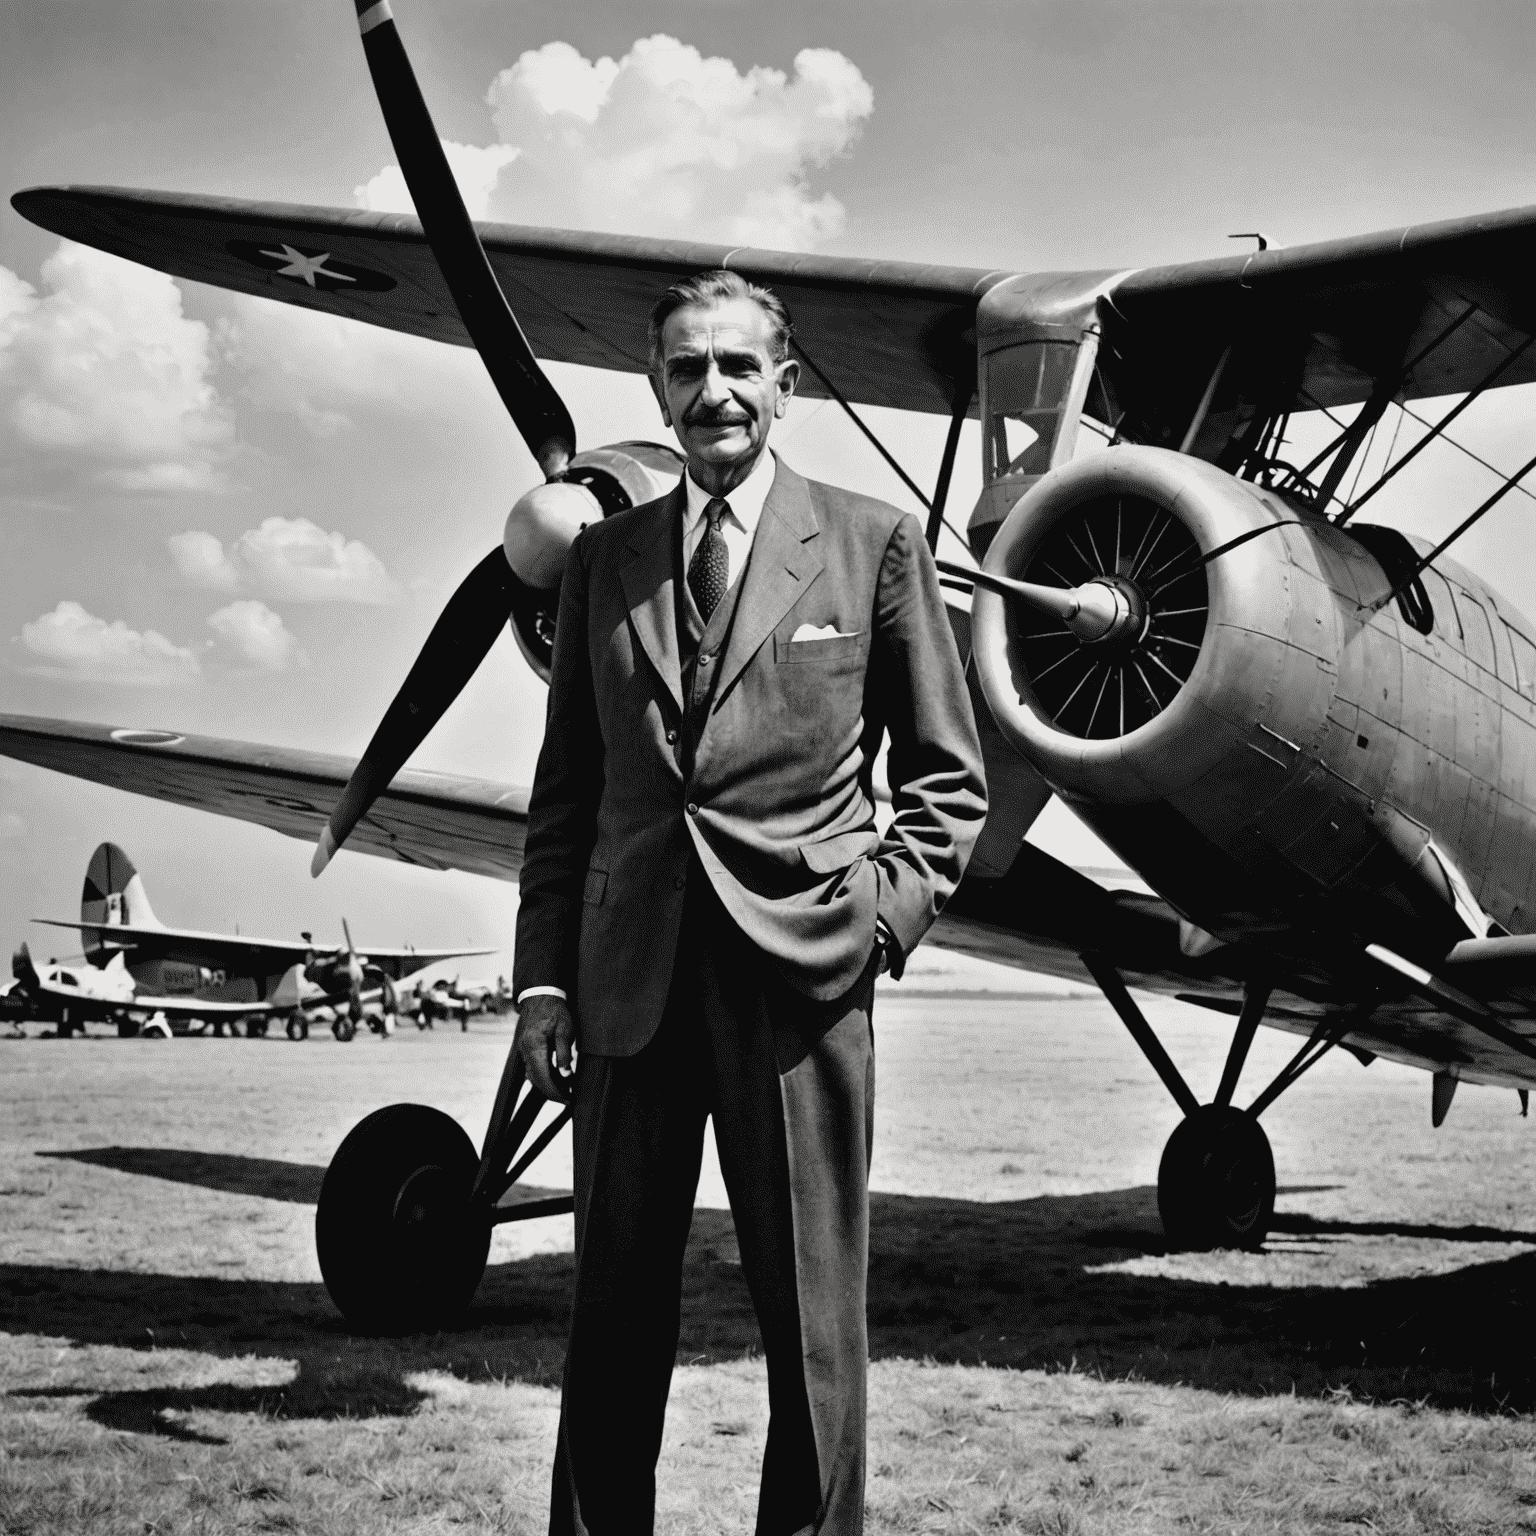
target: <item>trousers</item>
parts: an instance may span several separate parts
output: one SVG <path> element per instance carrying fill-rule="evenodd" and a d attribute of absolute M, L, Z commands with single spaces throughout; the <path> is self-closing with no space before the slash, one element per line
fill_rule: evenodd
<path fill-rule="evenodd" d="M 857 1536 L 863 1525 L 867 1354 L 868 1167 L 872 1144 L 874 1065 L 871 1018 L 876 956 L 851 992 L 832 1003 L 817 1003 L 790 989 L 728 917 L 701 866 L 693 865 L 668 1000 L 656 1035 L 633 1057 L 580 1056 L 573 1090 L 576 1274 L 551 1501 L 551 1536 L 633 1536 L 653 1530 L 657 1463 L 679 1334 L 682 1269 L 701 1162 L 705 1124 L 711 1117 L 746 1278 L 760 1328 L 767 1367 L 770 1416 L 755 1525 L 759 1536 L 808 1532 Z"/>

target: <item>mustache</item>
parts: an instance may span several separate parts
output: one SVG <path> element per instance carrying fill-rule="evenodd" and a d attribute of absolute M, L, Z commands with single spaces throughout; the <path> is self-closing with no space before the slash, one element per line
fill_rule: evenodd
<path fill-rule="evenodd" d="M 686 413 L 683 418 L 685 425 L 709 426 L 742 425 L 748 424 L 751 419 L 746 413 L 720 409 L 695 409 Z"/>

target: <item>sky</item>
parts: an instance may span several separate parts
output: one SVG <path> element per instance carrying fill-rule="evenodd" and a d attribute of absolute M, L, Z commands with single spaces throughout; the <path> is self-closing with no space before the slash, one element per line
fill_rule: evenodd
<path fill-rule="evenodd" d="M 901 0 L 519 3 L 508 0 L 398 0 L 393 9 L 468 201 L 487 218 L 1029 271 L 1133 266 L 1226 254 L 1231 231 L 1259 229 L 1278 246 L 1536 202 L 1527 82 L 1536 18 L 1530 5 L 1332 0 L 1073 0 L 1064 4 Z M 458 580 L 498 539 L 507 508 L 539 477 L 472 353 L 184 284 L 58 241 L 2 206 L 0 224 L 0 710 L 188 731 L 356 754 Z M 403 206 L 348 0 L 58 0 L 48 6 L 0 4 L 0 159 L 7 193 L 34 184 L 120 185 L 350 207 Z M 304 846 L 267 832 L 0 763 L 0 942 L 14 947 L 32 915 L 72 916 L 90 849 L 109 836 L 129 849 L 166 920 L 255 931 L 337 933 L 344 913 L 361 941 L 509 945 L 516 896 L 492 881 L 406 869 L 346 854 L 313 883 Z M 540 738 L 544 691 L 505 638 L 416 758 L 421 765 L 527 784 Z M 833 405 L 796 402 L 774 441 L 800 471 L 915 504 Z M 1443 533 L 1498 481 L 1449 448 L 1432 448 L 1377 501 L 1382 517 L 1415 532 Z M 552 369 L 586 444 L 664 433 L 643 380 L 566 367 Z M 1536 614 L 1527 502 L 1513 496 L 1459 548 L 1465 561 Z M 1488 397 L 1463 418 L 1460 439 L 1498 466 L 1525 462 L 1536 399 L 1524 388 Z M 933 479 L 944 423 L 869 411 L 920 483 Z M 969 429 L 950 504 L 962 518 L 979 489 L 979 444 Z M 1053 810 L 1045 834 L 1060 851 L 1093 862 L 1094 847 Z M 506 969 L 504 953 L 465 973 Z"/>

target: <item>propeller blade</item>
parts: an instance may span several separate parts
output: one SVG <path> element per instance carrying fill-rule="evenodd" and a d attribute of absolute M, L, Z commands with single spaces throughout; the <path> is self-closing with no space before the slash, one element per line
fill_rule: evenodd
<path fill-rule="evenodd" d="M 405 681 L 374 734 L 320 836 L 311 866 L 312 876 L 318 876 L 359 821 L 467 683 L 497 639 L 510 614 L 516 581 L 499 544 L 478 564 L 450 598 Z"/>
<path fill-rule="evenodd" d="M 342 923 L 349 957 L 355 958 L 356 952 L 352 939 L 347 919 L 343 916 Z"/>
<path fill-rule="evenodd" d="M 468 332 L 512 418 L 547 479 L 557 478 L 575 452 L 576 432 L 568 409 L 539 365 L 489 263 L 461 197 L 395 23 L 388 0 L 355 0 L 365 55 L 392 144 L 430 246 Z"/>

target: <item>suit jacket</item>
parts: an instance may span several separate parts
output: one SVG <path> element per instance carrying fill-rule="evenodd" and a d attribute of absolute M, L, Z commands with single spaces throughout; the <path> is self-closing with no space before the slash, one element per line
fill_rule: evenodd
<path fill-rule="evenodd" d="M 653 1036 L 669 991 L 690 869 L 702 867 L 733 919 L 800 992 L 827 1001 L 851 989 L 868 962 L 881 917 L 905 955 L 916 945 L 959 880 L 986 813 L 983 767 L 971 703 L 931 557 L 916 519 L 882 502 L 800 477 L 780 460 L 723 636 L 713 618 L 699 649 L 687 699 L 677 621 L 678 543 L 685 489 L 585 528 L 573 545 L 562 583 L 544 737 L 530 802 L 513 986 L 561 985 L 572 999 L 581 1050 L 617 1056 L 635 1053 Z M 895 818 L 883 839 L 876 828 L 871 773 L 885 732 Z M 835 630 L 829 638 L 793 639 L 805 625 Z"/>

